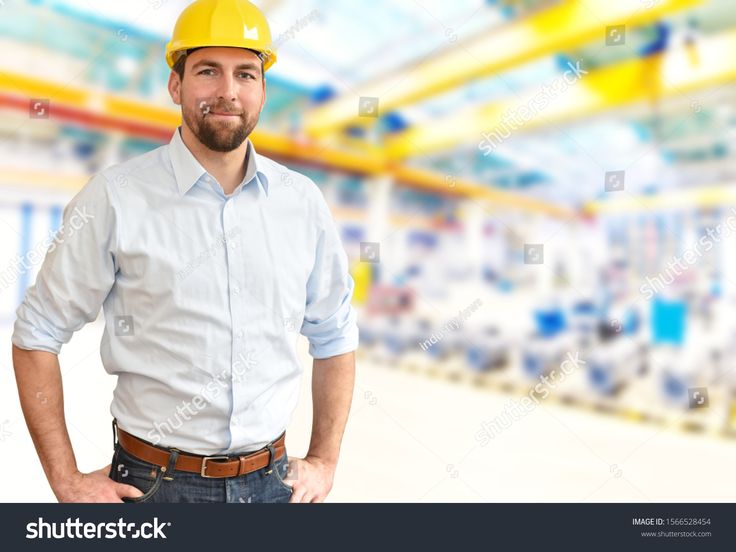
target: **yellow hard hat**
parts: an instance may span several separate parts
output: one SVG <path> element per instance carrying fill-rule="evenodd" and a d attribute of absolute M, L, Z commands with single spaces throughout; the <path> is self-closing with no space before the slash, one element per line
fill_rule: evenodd
<path fill-rule="evenodd" d="M 260 52 L 263 57 L 263 68 L 265 72 L 276 60 L 276 55 L 273 49 L 270 30 L 266 17 L 256 6 L 246 0 L 196 0 L 184 9 L 177 20 L 171 41 L 166 45 L 166 61 L 172 69 L 182 51 L 202 47 L 233 47 L 249 49 Z"/>

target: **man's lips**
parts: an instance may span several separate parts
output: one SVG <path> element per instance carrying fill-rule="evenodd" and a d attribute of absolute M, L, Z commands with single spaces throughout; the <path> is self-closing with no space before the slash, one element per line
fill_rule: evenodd
<path fill-rule="evenodd" d="M 239 113 L 232 113 L 224 112 L 210 111 L 209 114 L 212 115 L 230 117 L 239 117 L 242 115 Z"/>

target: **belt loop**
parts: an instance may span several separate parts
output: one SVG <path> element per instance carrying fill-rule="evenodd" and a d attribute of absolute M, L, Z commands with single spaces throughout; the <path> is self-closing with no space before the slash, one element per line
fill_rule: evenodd
<path fill-rule="evenodd" d="M 118 443 L 117 432 L 117 423 L 115 418 L 113 418 L 112 422 L 113 442 L 114 448 L 116 447 Z"/>
<path fill-rule="evenodd" d="M 173 480 L 173 473 L 175 468 L 176 462 L 180 453 L 179 449 L 171 448 L 168 462 L 167 467 L 162 467 L 161 470 L 164 474 L 164 479 Z"/>
<path fill-rule="evenodd" d="M 265 445 L 269 452 L 269 462 L 267 466 L 267 471 L 265 472 L 267 476 L 268 475 L 271 474 L 273 470 L 272 468 L 274 460 L 275 452 L 274 448 L 272 443 Z"/>

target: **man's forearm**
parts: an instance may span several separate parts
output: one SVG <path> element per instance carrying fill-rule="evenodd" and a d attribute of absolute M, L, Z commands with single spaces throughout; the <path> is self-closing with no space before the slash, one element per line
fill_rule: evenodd
<path fill-rule="evenodd" d="M 70 476 L 77 472 L 77 465 L 65 422 L 61 373 L 57 355 L 48 352 L 23 350 L 13 345 L 13 362 L 22 410 L 34 444 L 47 478 L 58 498 L 57 489 L 63 486 Z"/>
<path fill-rule="evenodd" d="M 315 359 L 313 363 L 312 384 L 313 408 L 313 424 L 308 456 L 316 457 L 332 465 L 336 465 L 338 459 L 340 446 L 347 420 L 353 395 L 355 375 L 355 352 L 351 352 L 326 359 Z"/>

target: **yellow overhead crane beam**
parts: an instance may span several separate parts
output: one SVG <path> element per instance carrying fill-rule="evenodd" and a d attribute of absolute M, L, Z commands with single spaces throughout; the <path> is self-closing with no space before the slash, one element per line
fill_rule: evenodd
<path fill-rule="evenodd" d="M 571 208 L 564 207 L 528 196 L 487 186 L 465 178 L 442 174 L 432 171 L 407 166 L 389 165 L 389 172 L 396 181 L 415 187 L 417 182 L 421 182 L 420 189 L 446 194 L 449 189 L 454 193 L 477 200 L 488 201 L 494 210 L 514 209 L 527 212 L 542 214 L 553 217 L 570 220 L 578 218 L 579 214 Z"/>
<path fill-rule="evenodd" d="M 568 219 L 578 217 L 572 209 L 522 195 L 495 189 L 488 185 L 454 177 L 397 165 L 389 162 L 381 150 L 365 148 L 357 150 L 335 146 L 325 146 L 311 141 L 276 134 L 256 129 L 250 137 L 261 153 L 340 171 L 370 176 L 386 174 L 405 185 L 450 196 L 464 196 L 491 202 L 494 207 L 517 209 Z M 67 121 L 87 127 L 123 133 L 167 143 L 181 120 L 180 112 L 175 109 L 153 106 L 141 101 L 98 91 L 54 83 L 22 75 L 4 72 L 0 81 L 0 107 L 19 110 L 29 114 L 30 98 L 50 100 L 49 115 L 52 120 Z M 26 171 L 13 173 L 13 179 L 42 185 L 44 175 Z M 65 178 L 56 187 L 68 188 L 81 181 L 76 177 Z M 27 125 L 38 121 L 29 119 Z"/>
<path fill-rule="evenodd" d="M 654 101 L 687 93 L 702 88 L 731 82 L 736 76 L 736 66 L 727 52 L 736 52 L 736 31 L 729 31 L 705 38 L 690 46 L 681 45 L 662 54 L 629 60 L 581 75 L 578 80 L 557 93 L 547 91 L 543 88 L 534 89 L 516 98 L 469 109 L 445 118 L 409 129 L 386 141 L 386 149 L 389 159 L 398 160 L 414 155 L 431 153 L 463 143 L 477 143 L 480 150 L 489 152 L 504 140 L 516 133 L 560 123 L 566 123 L 593 114 L 639 102 Z"/>
<path fill-rule="evenodd" d="M 440 54 L 423 61 L 416 68 L 406 69 L 406 73 L 393 74 L 359 87 L 357 94 L 347 93 L 309 112 L 305 120 L 305 130 L 311 137 L 320 137 L 351 124 L 364 122 L 367 118 L 359 116 L 359 98 L 364 97 L 378 98 L 380 113 L 419 101 L 463 85 L 474 79 L 482 78 L 538 58 L 575 48 L 596 39 L 605 39 L 607 27 L 617 25 L 636 26 L 654 21 L 670 13 L 699 4 L 702 0 L 658 0 L 647 5 L 641 0 L 563 0 L 560 4 L 504 26 L 492 29 L 480 36 L 457 44 L 449 44 Z"/>
<path fill-rule="evenodd" d="M 32 106 L 28 103 L 32 100 L 49 102 L 47 117 L 74 122 L 88 127 L 122 131 L 136 136 L 168 141 L 173 131 L 181 122 L 181 114 L 175 110 L 162 108 L 137 100 L 99 90 L 88 89 L 68 84 L 63 84 L 13 72 L 3 71 L 0 75 L 0 107 L 14 108 L 30 113 Z M 40 104 L 38 109 L 47 109 Z"/>
<path fill-rule="evenodd" d="M 25 188 L 30 187 L 74 193 L 81 189 L 89 179 L 88 176 L 59 173 L 52 173 L 30 169 L 21 169 L 14 167 L 2 167 L 0 170 L 0 185 L 7 186 L 21 186 Z"/>

